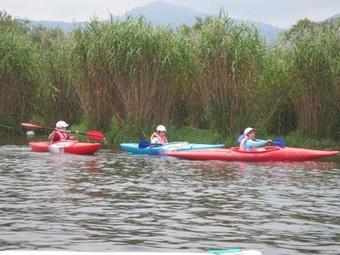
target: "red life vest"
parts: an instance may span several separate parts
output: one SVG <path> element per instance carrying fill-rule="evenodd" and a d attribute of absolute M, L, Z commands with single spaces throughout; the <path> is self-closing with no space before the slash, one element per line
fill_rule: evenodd
<path fill-rule="evenodd" d="M 163 137 L 156 133 L 153 134 L 157 137 L 159 145 L 160 144 L 167 144 L 168 142 L 166 137 L 164 135 Z"/>
<path fill-rule="evenodd" d="M 57 131 L 55 130 L 53 135 L 52 142 L 63 141 L 69 140 L 69 136 L 67 132 L 63 132 Z"/>

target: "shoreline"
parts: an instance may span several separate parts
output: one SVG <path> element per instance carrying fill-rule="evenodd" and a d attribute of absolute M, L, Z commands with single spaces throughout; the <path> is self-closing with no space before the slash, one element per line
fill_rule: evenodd
<path fill-rule="evenodd" d="M 177 129 L 169 130 L 167 136 L 170 142 L 174 142 L 185 141 L 191 143 L 224 144 L 226 148 L 238 146 L 237 140 L 238 136 L 230 137 L 224 137 L 212 130 L 206 129 L 201 129 L 186 127 Z M 340 151 L 340 141 L 332 139 L 326 139 L 306 138 L 293 134 L 285 136 L 281 136 L 262 134 L 256 136 L 260 139 L 265 139 L 270 138 L 274 139 L 279 137 L 284 139 L 286 146 L 291 147 L 326 150 L 336 150 Z M 125 137 L 112 137 L 108 131 L 105 135 L 107 139 L 106 143 L 102 143 L 103 148 L 118 150 L 120 149 L 120 143 L 127 142 L 136 143 L 140 140 L 149 138 Z M 21 135 L 17 134 L 5 135 L 0 138 L 0 146 L 5 145 L 22 145 L 27 144 L 30 140 L 27 139 L 24 133 Z M 32 140 L 36 141 L 41 140 L 46 140 L 48 135 L 42 135 L 40 134 L 35 136 Z M 86 141 L 86 137 L 78 136 L 77 139 L 81 141 Z"/>

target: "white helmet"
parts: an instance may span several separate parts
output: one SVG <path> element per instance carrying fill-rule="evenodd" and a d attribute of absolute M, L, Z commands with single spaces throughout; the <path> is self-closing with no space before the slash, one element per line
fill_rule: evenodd
<path fill-rule="evenodd" d="M 158 125 L 156 129 L 156 131 L 165 132 L 167 131 L 164 125 Z"/>
<path fill-rule="evenodd" d="M 244 135 L 247 136 L 249 132 L 253 131 L 257 130 L 256 129 L 249 127 L 244 130 Z"/>
<path fill-rule="evenodd" d="M 67 128 L 69 125 L 64 121 L 58 121 L 56 124 L 56 128 Z"/>

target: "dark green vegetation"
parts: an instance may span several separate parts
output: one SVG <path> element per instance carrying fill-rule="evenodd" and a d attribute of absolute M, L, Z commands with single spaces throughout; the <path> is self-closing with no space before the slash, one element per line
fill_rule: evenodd
<path fill-rule="evenodd" d="M 192 27 L 185 26 L 175 29 L 168 27 L 154 27 L 142 18 L 122 21 L 100 22 L 94 20 L 86 26 L 65 34 L 59 30 L 40 27 L 34 29 L 2 12 L 0 18 L 0 124 L 16 128 L 13 130 L 0 125 L 0 134 L 19 132 L 19 123 L 24 121 L 52 126 L 59 118 L 77 124 L 77 129 L 99 129 L 105 131 L 110 142 L 117 143 L 123 140 L 135 140 L 141 137 L 148 137 L 158 123 L 163 123 L 170 129 L 181 129 L 168 133 L 172 138 L 200 142 L 226 142 L 226 136 L 233 138 L 247 126 L 254 126 L 261 130 L 259 136 L 280 135 L 291 137 L 292 143 L 307 137 L 313 139 L 329 139 L 327 144 L 336 144 L 340 137 L 340 19 L 320 24 L 305 20 L 299 22 L 282 36 L 281 40 L 275 45 L 267 45 L 255 28 L 244 25 L 237 25 L 222 13 L 218 17 L 201 19 Z"/>

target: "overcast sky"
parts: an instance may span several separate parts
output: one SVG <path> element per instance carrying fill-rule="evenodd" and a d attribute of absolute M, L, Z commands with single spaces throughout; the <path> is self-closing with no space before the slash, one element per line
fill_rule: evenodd
<path fill-rule="evenodd" d="M 165 0 L 169 2 L 187 6 L 204 13 L 216 13 L 222 6 L 226 10 L 231 17 L 255 21 L 268 23 L 279 27 L 286 28 L 292 25 L 298 20 L 306 17 L 314 21 L 319 21 L 329 17 L 340 12 L 340 0 L 243 0 Z M 4 10 L 9 14 L 18 18 L 26 18 L 34 20 L 75 21 L 83 21 L 88 20 L 95 16 L 101 19 L 108 19 L 109 14 L 118 15 L 123 15 L 128 11 L 134 8 L 146 5 L 157 0 L 0 0 L 0 10 Z"/>

